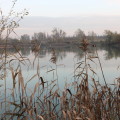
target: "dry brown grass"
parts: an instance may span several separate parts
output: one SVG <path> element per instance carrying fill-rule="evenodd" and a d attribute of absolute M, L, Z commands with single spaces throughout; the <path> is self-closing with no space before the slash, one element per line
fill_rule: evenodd
<path fill-rule="evenodd" d="M 15 28 L 18 26 L 18 23 L 23 16 L 27 14 L 26 11 L 17 22 L 7 21 L 12 13 L 11 11 L 7 17 L 0 20 L 0 38 L 4 30 L 8 32 L 5 39 L 6 41 L 6 46 L 0 58 L 0 72 L 1 70 L 0 78 L 4 80 L 4 90 L 3 99 L 0 100 L 1 105 L 0 108 L 0 119 L 3 120 L 119 120 L 120 118 L 120 78 L 117 78 L 115 83 L 111 86 L 107 85 L 104 75 L 102 67 L 99 56 L 90 57 L 88 54 L 88 46 L 90 45 L 87 40 L 83 40 L 80 47 L 83 51 L 85 55 L 84 61 L 80 61 L 77 65 L 75 69 L 75 76 L 76 78 L 74 82 L 67 85 L 64 90 L 60 90 L 58 83 L 57 63 L 56 59 L 55 50 L 52 50 L 52 56 L 50 61 L 54 63 L 56 67 L 48 72 L 56 71 L 56 75 L 57 79 L 50 82 L 44 79 L 40 74 L 40 67 L 39 62 L 38 53 L 40 49 L 40 45 L 35 47 L 35 58 L 32 65 L 34 66 L 36 61 L 38 64 L 36 70 L 36 74 L 34 75 L 26 82 L 24 76 L 23 77 L 22 65 L 29 67 L 28 62 L 31 64 L 29 60 L 21 55 L 16 47 L 17 55 L 7 53 L 7 43 L 8 37 L 12 31 L 13 33 Z M 102 85 L 95 80 L 94 76 L 96 73 L 88 63 L 88 61 L 94 62 L 93 58 L 97 58 L 99 61 L 105 84 L 106 85 Z M 11 81 L 13 81 L 13 88 L 9 90 L 9 96 L 7 96 L 7 91 L 8 91 L 6 83 L 7 71 L 10 71 L 12 77 Z M 28 87 L 28 83 L 34 79 L 38 79 L 38 82 L 36 82 L 33 91 Z M 12 65 L 16 60 L 18 64 L 16 68 L 13 68 Z M 93 76 L 89 77 L 89 72 L 93 72 Z M 91 86 L 89 84 L 89 80 L 93 80 Z M 15 3 L 14 1 L 12 8 L 14 7 Z M 29 94 L 27 93 L 29 89 Z M 2 11 L 1 14 L 2 16 Z"/>
<path fill-rule="evenodd" d="M 85 57 L 84 61 L 80 61 L 77 65 L 75 70 L 75 74 L 76 80 L 65 87 L 67 89 L 61 90 L 60 90 L 56 80 L 51 81 L 51 83 L 44 79 L 42 76 L 38 75 L 39 72 L 35 72 L 37 73 L 29 79 L 27 83 L 25 83 L 23 73 L 22 75 L 22 70 L 20 66 L 21 62 L 18 60 L 20 63 L 16 70 L 14 70 L 11 66 L 10 70 L 12 75 L 13 83 L 13 87 L 10 98 L 11 97 L 13 99 L 5 99 L 7 100 L 2 102 L 6 103 L 6 111 L 1 113 L 1 119 L 14 120 L 119 120 L 120 118 L 120 78 L 116 79 L 116 83 L 110 86 L 105 84 L 106 85 L 102 85 L 95 80 L 94 77 L 89 77 L 89 71 L 94 73 L 92 74 L 96 74 L 94 70 L 92 68 L 88 63 L 88 61 L 94 60 L 94 58 L 98 58 L 98 56 L 90 57 L 87 52 L 87 48 L 82 51 L 85 52 Z M 40 80 L 35 84 L 34 88 L 28 96 L 28 92 L 27 94 L 28 85 L 26 84 L 35 78 Z M 51 60 L 54 61 L 52 57 L 55 57 L 55 52 L 54 49 L 52 55 Z M 89 80 L 93 81 L 91 87 L 89 84 Z M 48 72 L 53 72 L 56 68 L 52 70 Z M 82 49 L 84 46 L 84 44 L 82 44 Z M 40 51 L 36 51 L 34 52 L 38 52 Z M 4 107 L 2 108 L 0 109 L 4 109 Z M 55 64 L 57 64 L 56 61 Z"/>

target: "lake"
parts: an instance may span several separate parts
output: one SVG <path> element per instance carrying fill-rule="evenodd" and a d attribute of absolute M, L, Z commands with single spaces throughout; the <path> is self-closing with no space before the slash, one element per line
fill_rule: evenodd
<path fill-rule="evenodd" d="M 22 94 L 24 98 L 28 99 L 29 97 L 27 96 L 30 96 L 34 94 L 34 98 L 35 100 L 37 96 L 40 96 L 41 100 L 43 100 L 45 96 L 43 96 L 49 94 L 50 90 L 55 91 L 59 88 L 60 96 L 65 87 L 65 89 L 70 89 L 73 94 L 75 92 L 73 88 L 75 84 L 75 82 L 79 83 L 81 79 L 77 77 L 76 76 L 81 72 L 81 68 L 85 66 L 83 62 L 83 65 L 79 65 L 85 60 L 84 52 L 78 47 L 73 46 L 69 47 L 55 47 L 54 49 L 50 48 L 48 48 L 44 46 L 45 47 L 41 47 L 40 51 L 36 52 L 32 51 L 30 47 L 25 47 L 20 49 L 19 52 L 12 48 L 9 48 L 7 54 L 8 55 L 7 60 L 6 71 L 7 69 L 6 84 L 6 100 L 5 99 L 4 83 L 4 79 L 1 78 L 0 85 L 0 95 L 1 109 L 0 114 L 5 112 L 4 111 L 4 105 L 5 107 L 4 101 L 15 101 L 13 102 L 19 103 Z M 120 49 L 115 47 L 103 47 L 98 46 L 97 51 L 102 67 L 105 78 L 106 81 L 109 86 L 115 82 L 116 82 L 116 78 L 120 77 Z M 101 85 L 105 85 L 103 78 L 98 58 L 97 57 L 96 50 L 93 49 L 95 48 L 89 48 L 87 56 L 87 66 L 89 66 L 88 73 L 89 86 L 91 87 L 92 85 L 92 79 L 93 77 L 98 84 L 98 81 Z M 21 81 L 21 91 L 19 88 L 20 81 L 19 80 L 18 69 L 21 69 L 21 73 L 20 77 L 23 78 L 23 84 Z M 8 110 L 14 110 L 14 108 L 12 105 L 9 109 L 9 102 L 8 103 L 7 111 Z M 23 94 L 24 88 L 23 90 L 22 86 L 25 86 L 25 93 L 24 93 L 26 97 L 25 98 Z M 5 56 L 2 53 L 3 53 L 3 49 L 1 49 L 1 54 L 1 58 Z M 5 71 L 1 69 L 1 77 Z M 55 61 L 54 61 L 50 59 L 56 57 Z M 18 77 L 13 78 L 13 74 L 17 76 Z M 38 88 L 37 83 L 41 84 Z M 45 88 L 43 93 L 42 94 L 43 86 L 44 88 Z M 44 87 L 43 84 L 43 82 L 45 82 Z M 40 91 L 42 95 L 39 94 Z M 57 106 L 59 107 L 55 109 L 57 109 L 61 106 Z M 38 92 L 35 91 L 38 89 Z M 52 88 L 54 87 L 55 89 Z"/>
<path fill-rule="evenodd" d="M 26 62 L 21 63 L 21 67 L 23 76 L 25 83 L 31 79 L 38 71 L 41 78 L 42 77 L 45 81 L 49 81 L 50 82 L 54 80 L 58 79 L 59 87 L 64 89 L 65 83 L 69 83 L 73 82 L 76 78 L 74 77 L 75 75 L 75 69 L 77 68 L 78 64 L 80 61 L 84 61 L 84 55 L 83 51 L 79 48 L 74 46 L 75 47 L 63 47 L 65 48 L 60 47 L 54 48 L 55 53 L 56 57 L 56 64 L 52 63 L 50 60 L 52 56 L 52 49 L 50 48 L 42 47 L 39 52 L 38 54 L 34 52 L 32 52 L 31 48 L 25 47 L 27 48 L 23 48 L 19 51 L 22 56 L 28 58 L 29 60 L 30 61 L 26 60 Z M 105 48 L 100 47 L 99 46 L 97 51 L 100 59 L 100 60 L 104 74 L 106 80 L 108 84 L 112 84 L 115 80 L 115 79 L 119 77 L 120 73 L 120 68 L 119 70 L 120 62 L 120 53 L 118 48 L 112 48 L 103 47 Z M 98 59 L 96 58 L 92 59 L 95 62 L 93 62 L 89 60 L 88 62 L 91 66 L 91 67 L 95 72 L 96 73 L 95 77 L 96 81 L 98 81 L 102 84 L 104 84 L 103 78 L 101 70 Z M 13 84 L 11 72 L 12 71 L 8 70 L 7 79 L 7 87 L 8 89 L 12 88 Z M 38 80 L 37 78 L 33 78 L 29 83 L 29 85 L 31 89 L 34 88 L 35 85 Z M 7 53 L 13 54 L 17 56 L 19 59 L 20 55 L 18 54 L 16 54 L 16 50 L 12 49 L 7 50 L 10 51 Z M 11 64 L 14 70 L 17 68 L 18 64 L 18 62 L 16 61 L 12 61 Z M 89 51 L 90 56 L 96 56 L 94 49 Z M 91 78 L 93 75 L 91 71 L 89 69 L 89 75 L 90 81 L 89 81 L 91 84 Z M 4 84 L 3 80 L 0 84 Z M 12 56 L 12 59 L 14 59 L 16 58 Z M 39 64 L 39 69 L 38 66 L 38 62 Z M 34 62 L 34 67 L 33 65 Z M 56 73 L 57 71 L 57 75 Z"/>

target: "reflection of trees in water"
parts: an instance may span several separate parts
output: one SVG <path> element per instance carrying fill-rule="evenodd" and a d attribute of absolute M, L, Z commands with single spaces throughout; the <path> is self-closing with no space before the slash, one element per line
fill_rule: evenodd
<path fill-rule="evenodd" d="M 13 53 L 17 53 L 16 49 L 14 48 L 7 48 L 7 52 L 12 54 Z M 4 49 L 3 48 L 3 50 L 4 50 Z"/>
<path fill-rule="evenodd" d="M 67 56 L 66 51 L 56 51 L 56 56 L 57 60 L 63 60 L 66 56 L 66 54 Z"/>
<path fill-rule="evenodd" d="M 55 48 L 54 50 L 55 50 L 56 57 L 58 62 L 59 61 L 64 59 L 67 56 L 67 52 L 69 51 L 70 48 L 66 48 L 66 49 L 65 48 L 61 48 L 61 49 L 60 48 Z M 51 51 L 50 51 L 51 52 Z M 50 54 L 51 54 L 51 53 Z M 69 53 L 68 54 L 69 54 Z"/>
<path fill-rule="evenodd" d="M 21 54 L 24 56 L 26 56 L 30 55 L 30 52 L 31 48 L 29 47 L 24 47 L 19 50 L 21 50 Z"/>
<path fill-rule="evenodd" d="M 42 50 L 42 48 L 39 52 L 39 56 L 40 58 L 44 58 L 46 55 L 47 51 L 46 50 Z"/>
<path fill-rule="evenodd" d="M 84 57 L 84 53 L 83 52 L 80 48 L 76 48 L 76 50 L 75 48 L 73 52 L 75 53 L 75 59 L 76 57 L 79 61 L 80 60 Z"/>
<path fill-rule="evenodd" d="M 71 48 L 65 48 L 67 49 L 63 48 L 54 48 L 55 53 L 56 57 L 57 62 L 58 61 L 63 60 L 66 56 L 68 51 L 67 50 Z M 50 54 L 52 54 L 52 49 L 48 49 L 47 53 Z M 69 54 L 69 53 L 68 52 L 68 54 Z"/>
<path fill-rule="evenodd" d="M 67 54 L 72 53 L 74 53 L 76 58 L 79 60 L 83 58 L 84 56 L 83 51 L 77 46 L 72 46 L 74 47 L 70 46 L 72 47 L 56 47 L 54 48 L 56 55 L 57 60 L 59 60 L 59 61 L 64 59 L 67 55 Z M 96 48 L 100 50 L 104 50 L 106 51 L 105 55 L 105 59 L 108 60 L 113 58 L 117 58 L 120 57 L 120 47 L 116 46 L 118 47 L 112 46 L 104 45 L 100 45 Z M 39 55 L 37 55 L 41 58 L 43 58 L 47 55 L 45 54 L 51 55 L 52 51 L 51 51 L 52 49 L 50 48 L 42 47 L 39 52 Z M 31 48 L 29 47 L 24 47 L 20 49 L 19 50 L 23 56 L 26 56 L 30 55 L 31 51 Z M 16 54 L 17 52 L 15 48 L 7 48 L 7 52 L 10 54 Z M 94 55 L 95 55 L 95 49 L 91 47 L 89 48 L 89 52 L 91 56 Z M 0 49 L 0 53 L 1 55 L 4 51 L 4 49 Z"/>
<path fill-rule="evenodd" d="M 107 46 L 104 48 L 106 52 L 105 57 L 106 60 L 113 59 L 111 58 L 116 58 L 116 60 L 119 56 L 120 58 L 120 48 L 119 47 L 111 46 Z"/>
<path fill-rule="evenodd" d="M 55 51 L 56 56 L 57 60 L 58 61 L 62 60 L 68 55 L 66 54 L 73 53 L 74 53 L 76 57 L 82 58 L 83 56 L 82 51 L 79 51 L 81 50 L 76 47 L 65 47 L 63 48 L 56 48 L 54 49 Z M 51 49 L 50 50 L 49 48 L 48 53 L 51 54 Z"/>
<path fill-rule="evenodd" d="M 47 51 L 46 47 L 43 47 L 38 50 L 35 50 L 31 48 L 32 53 L 37 57 L 42 58 L 44 58 L 46 56 L 47 52 Z"/>
<path fill-rule="evenodd" d="M 31 48 L 29 47 L 25 47 L 21 48 L 17 49 L 19 48 L 14 49 L 16 48 L 7 48 L 7 53 L 12 54 L 17 54 L 18 51 L 21 52 L 22 55 L 25 56 L 23 55 L 28 56 L 30 53 Z M 1 48 L 0 50 L 0 54 L 2 54 L 5 49 L 6 48 Z"/>
<path fill-rule="evenodd" d="M 75 56 L 78 60 L 80 60 L 84 57 L 84 53 L 82 49 L 81 51 L 81 48 L 77 48 L 74 50 Z M 88 54 L 91 56 L 95 56 L 95 49 L 93 47 L 89 47 L 88 50 Z"/>

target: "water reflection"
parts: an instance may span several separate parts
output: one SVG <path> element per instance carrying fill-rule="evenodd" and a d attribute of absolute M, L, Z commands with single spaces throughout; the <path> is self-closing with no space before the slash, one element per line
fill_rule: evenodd
<path fill-rule="evenodd" d="M 116 59 L 120 57 L 120 48 L 118 47 L 111 47 L 113 46 L 109 47 L 111 46 L 106 46 L 105 49 L 106 53 L 105 54 L 105 59 L 107 60 L 111 60 L 109 59 L 115 58 Z"/>
<path fill-rule="evenodd" d="M 79 47 L 75 46 L 73 47 L 58 47 L 54 48 L 56 55 L 58 61 L 62 61 L 65 57 L 66 59 L 67 54 L 72 53 L 74 53 L 76 58 L 78 59 L 82 59 L 84 56 L 83 52 Z M 103 50 L 105 51 L 104 58 L 105 56 L 105 60 L 109 60 L 113 58 L 117 59 L 118 58 L 120 57 L 120 49 L 119 47 L 107 46 L 98 46 L 98 50 L 102 51 Z M 51 50 L 51 48 L 43 47 L 42 47 L 39 52 L 39 58 L 43 58 L 47 55 L 46 54 L 50 55 L 51 53 L 52 48 Z M 22 55 L 23 56 L 29 56 L 32 52 L 31 48 L 29 47 L 23 47 L 19 49 L 19 51 Z M 9 48 L 7 49 L 8 53 L 13 54 L 17 53 L 16 49 L 14 48 Z M 89 53 L 92 53 L 94 56 L 95 52 L 95 49 L 91 48 L 89 49 Z M 4 50 L 2 49 L 0 49 L 0 54 L 3 54 Z M 34 54 L 34 51 L 33 52 Z"/>
<path fill-rule="evenodd" d="M 23 56 L 26 56 L 30 55 L 31 48 L 29 47 L 24 47 L 20 49 L 20 51 Z"/>

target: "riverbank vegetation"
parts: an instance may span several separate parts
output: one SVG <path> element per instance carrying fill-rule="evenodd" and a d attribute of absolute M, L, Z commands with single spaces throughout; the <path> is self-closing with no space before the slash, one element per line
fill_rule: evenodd
<path fill-rule="evenodd" d="M 83 52 L 84 56 L 83 55 L 84 59 L 75 64 L 75 68 L 73 68 L 74 71 L 73 82 L 68 83 L 64 83 L 64 89 L 61 89 L 60 85 L 58 84 L 58 80 L 63 81 L 59 77 L 58 72 L 57 72 L 59 68 L 57 64 L 56 57 L 56 51 L 52 48 L 50 61 L 55 65 L 51 69 L 46 72 L 53 72 L 53 78 L 50 82 L 42 76 L 41 77 L 40 71 L 41 69 L 39 59 L 37 56 L 40 50 L 39 45 L 35 52 L 35 58 L 33 62 L 29 67 L 33 66 L 36 72 L 26 82 L 22 69 L 23 64 L 27 69 L 29 60 L 18 52 L 18 55 L 16 59 L 12 57 L 9 61 L 6 57 L 8 66 L 6 70 L 9 71 L 12 77 L 11 80 L 13 85 L 10 90 L 6 90 L 6 95 L 10 95 L 5 97 L 3 91 L 1 102 L 1 111 L 0 116 L 2 120 L 6 119 L 9 120 L 29 120 L 27 119 L 36 120 L 92 120 L 103 120 L 101 119 L 110 120 L 119 120 L 120 114 L 120 78 L 116 77 L 114 84 L 107 84 L 106 80 L 104 76 L 104 69 L 103 71 L 102 66 L 95 44 L 90 44 L 87 40 L 83 40 L 80 46 L 79 45 L 79 50 Z M 94 59 L 97 59 L 99 62 L 99 64 L 103 78 L 104 83 L 102 85 L 99 81 L 99 79 L 95 79 L 97 75 L 90 63 L 90 62 L 94 63 Z M 89 54 L 89 50 L 95 49 L 94 55 Z M 32 88 L 28 85 L 32 82 L 34 82 L 34 87 Z M 14 66 L 16 60 L 19 65 Z M 8 58 L 13 54 L 9 54 Z M 6 110 L 5 109 L 6 106 Z"/>
<path fill-rule="evenodd" d="M 39 34 L 43 37 L 39 39 L 38 34 L 34 34 L 33 40 L 30 41 L 35 43 L 34 48 L 32 52 L 34 53 L 34 59 L 32 63 L 27 57 L 23 56 L 19 50 L 18 46 L 20 46 L 20 41 L 22 45 L 27 44 L 29 45 L 30 40 L 28 41 L 29 37 L 30 36 L 26 35 L 21 36 L 21 40 L 13 39 L 17 42 L 12 41 L 14 40 L 8 41 L 10 40 L 9 36 L 12 32 L 16 34 L 14 30 L 18 25 L 19 21 L 29 13 L 26 11 L 21 14 L 17 14 L 18 21 L 16 22 L 10 19 L 13 11 L 11 11 L 7 17 L 3 17 L 0 20 L 0 32 L 1 44 L 4 45 L 3 49 L 1 50 L 0 57 L 0 119 L 3 120 L 120 120 L 120 79 L 117 75 L 115 81 L 112 85 L 107 84 L 106 80 L 104 76 L 104 72 L 101 61 L 98 54 L 96 45 L 91 41 L 87 40 L 89 36 L 83 35 L 83 31 L 79 30 L 76 32 L 76 36 L 72 37 L 66 37 L 66 33 L 60 30 L 54 29 L 52 37 L 48 35 L 47 38 L 53 44 L 59 41 L 70 40 L 76 40 L 76 37 L 79 37 L 79 44 L 77 44 L 78 50 L 82 52 L 84 55 L 83 57 L 84 59 L 75 64 L 75 68 L 73 68 L 74 74 L 73 78 L 74 78 L 73 82 L 64 84 L 64 89 L 61 89 L 58 83 L 59 79 L 58 72 L 59 67 L 58 66 L 56 56 L 56 52 L 53 48 L 51 51 L 51 57 L 50 61 L 53 65 L 50 70 L 46 71 L 48 73 L 52 73 L 53 77 L 51 81 L 49 81 L 42 76 L 41 76 L 40 72 L 42 68 L 40 62 L 39 53 L 43 44 L 41 40 L 45 38 L 45 34 Z M 97 75 L 90 63 L 90 62 L 94 63 L 94 59 L 97 59 L 100 67 L 103 78 L 104 83 L 102 85 L 96 77 Z M 35 73 L 32 74 L 32 76 L 25 78 L 24 74 L 23 65 L 29 71 L 31 67 L 35 69 Z M 10 45 L 14 46 L 17 53 L 14 54 L 9 52 L 7 49 Z M 92 57 L 89 51 L 89 50 L 94 49 L 94 54 Z M 6 36 L 2 39 L 2 33 L 6 31 Z M 34 87 L 31 88 L 29 85 L 31 82 L 34 83 Z M 11 82 L 13 86 L 7 87 L 9 86 L 9 82 Z M 12 8 L 15 6 L 16 1 L 14 1 Z M 93 38 L 89 38 L 89 39 L 93 40 Z M 2 11 L 0 15 L 2 16 Z"/>
<path fill-rule="evenodd" d="M 106 30 L 104 31 L 104 35 L 99 36 L 93 31 L 89 32 L 88 35 L 85 35 L 84 31 L 83 31 L 80 29 L 79 29 L 71 36 L 67 36 L 66 32 L 64 32 L 64 31 L 60 29 L 55 28 L 52 30 L 52 34 L 49 35 L 49 34 L 41 32 L 37 33 L 34 33 L 32 37 L 31 37 L 27 34 L 22 35 L 18 38 L 20 39 L 15 38 L 11 38 L 9 37 L 7 42 L 8 46 L 8 47 L 19 46 L 17 45 L 22 46 L 32 46 L 36 44 L 41 44 L 47 46 L 53 46 L 51 47 L 58 46 L 68 46 L 73 45 L 80 44 L 81 41 L 85 38 L 90 42 L 91 42 L 95 44 L 99 44 L 111 46 L 119 47 L 120 43 L 120 33 L 109 31 L 111 30 Z M 0 41 L 0 46 L 1 48 L 4 47 L 5 43 L 5 39 L 1 36 Z"/>

